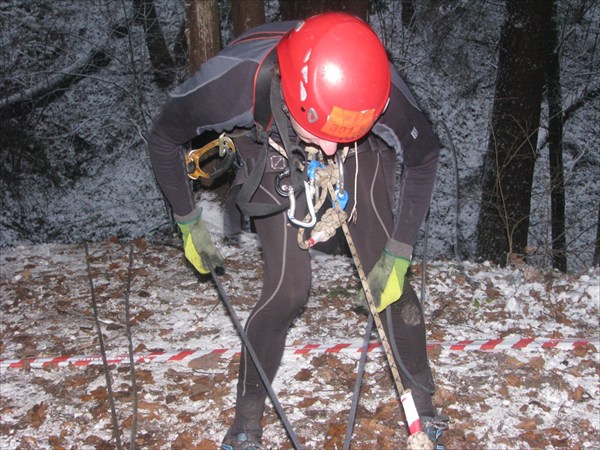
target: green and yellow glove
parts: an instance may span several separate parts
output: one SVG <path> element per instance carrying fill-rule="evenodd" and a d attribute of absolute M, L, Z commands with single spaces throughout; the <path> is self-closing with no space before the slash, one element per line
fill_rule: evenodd
<path fill-rule="evenodd" d="M 224 259 L 219 250 L 215 247 L 211 237 L 204 223 L 201 219 L 202 210 L 196 210 L 184 217 L 175 216 L 177 224 L 181 230 L 185 255 L 188 261 L 202 274 L 207 274 L 211 272 L 206 266 L 203 261 L 208 261 L 214 268 L 223 267 Z"/>
<path fill-rule="evenodd" d="M 382 311 L 390 305 L 400 299 L 404 288 L 405 277 L 411 262 L 409 258 L 392 253 L 392 250 L 396 251 L 406 246 L 391 239 L 386 246 L 381 256 L 367 277 L 369 288 L 373 296 L 378 313 Z M 362 304 L 367 304 L 364 290 L 360 290 L 358 302 Z"/>

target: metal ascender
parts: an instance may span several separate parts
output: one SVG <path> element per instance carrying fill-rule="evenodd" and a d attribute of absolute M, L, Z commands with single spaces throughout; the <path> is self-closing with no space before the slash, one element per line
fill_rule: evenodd
<path fill-rule="evenodd" d="M 222 133 L 218 138 L 198 149 L 192 149 L 185 154 L 185 160 L 188 177 L 194 180 L 199 178 L 210 179 L 217 178 L 225 173 L 229 169 L 235 158 L 235 145 L 232 139 Z M 202 169 L 202 165 L 207 165 L 216 158 L 220 158 L 212 172 L 208 173 Z"/>

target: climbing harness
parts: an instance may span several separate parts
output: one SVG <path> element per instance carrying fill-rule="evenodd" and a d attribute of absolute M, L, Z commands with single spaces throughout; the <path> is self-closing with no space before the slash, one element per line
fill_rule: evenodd
<path fill-rule="evenodd" d="M 237 205 L 243 214 L 250 217 L 258 217 L 273 214 L 289 208 L 289 198 L 280 204 L 250 202 L 253 196 L 261 182 L 266 169 L 270 148 L 274 149 L 286 159 L 289 170 L 289 187 L 293 188 L 295 195 L 300 194 L 305 188 L 303 170 L 305 157 L 303 150 L 299 145 L 291 143 L 289 138 L 285 113 L 281 97 L 281 82 L 277 76 L 271 79 L 269 102 L 271 111 L 279 132 L 283 147 L 275 143 L 269 135 L 269 130 L 257 123 L 256 128 L 256 138 L 264 144 L 257 158 L 253 169 L 242 186 L 237 196 Z"/>
<path fill-rule="evenodd" d="M 296 450 L 301 450 L 302 448 L 294 431 L 278 399 L 254 349 L 237 315 L 234 310 L 215 270 L 215 269 L 208 258 L 203 258 L 203 262 L 210 272 L 220 297 L 230 316 L 238 333 L 242 339 L 243 343 L 251 358 L 267 392 L 276 410 L 293 445 Z"/>
<path fill-rule="evenodd" d="M 218 138 L 198 149 L 192 149 L 185 154 L 185 159 L 188 177 L 194 180 L 199 178 L 208 179 L 214 179 L 224 174 L 231 166 L 235 158 L 235 145 L 232 139 L 222 133 Z M 202 163 L 217 156 L 221 159 L 220 164 L 210 173 L 205 172 L 202 168 Z"/>

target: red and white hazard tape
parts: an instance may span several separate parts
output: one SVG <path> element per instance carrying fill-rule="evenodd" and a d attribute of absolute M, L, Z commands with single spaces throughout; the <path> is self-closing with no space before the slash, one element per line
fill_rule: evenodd
<path fill-rule="evenodd" d="M 440 348 L 451 351 L 468 351 L 477 350 L 484 351 L 514 349 L 547 349 L 551 348 L 570 349 L 590 344 L 600 349 L 600 338 L 588 339 L 567 338 L 563 339 L 535 338 L 517 338 L 484 339 L 476 340 L 463 340 L 450 342 L 430 341 L 427 345 L 428 349 Z M 90 355 L 88 356 L 65 356 L 14 360 L 4 359 L 0 360 L 0 370 L 12 368 L 40 368 L 72 365 L 76 367 L 95 365 L 102 365 L 102 355 Z M 133 357 L 134 363 L 182 362 L 208 355 L 217 355 L 221 357 L 232 357 L 239 353 L 239 349 L 197 349 L 174 352 L 159 351 L 143 353 L 135 353 Z M 362 345 L 360 341 L 354 342 L 330 344 L 308 344 L 301 346 L 288 346 L 284 352 L 288 355 L 300 355 L 322 353 L 335 353 L 358 354 L 362 351 Z M 130 358 L 127 353 L 117 355 L 106 355 L 107 363 L 116 365 L 129 364 Z M 378 341 L 369 345 L 368 352 L 382 352 L 381 345 Z"/>

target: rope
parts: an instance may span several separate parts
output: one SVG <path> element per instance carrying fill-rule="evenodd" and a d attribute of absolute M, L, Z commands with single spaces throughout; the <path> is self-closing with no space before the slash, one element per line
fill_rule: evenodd
<path fill-rule="evenodd" d="M 391 346 L 377 310 L 373 296 L 368 285 L 368 280 L 355 247 L 346 221 L 348 216 L 340 207 L 339 203 L 334 200 L 332 207 L 328 209 L 313 229 L 309 239 L 304 238 L 304 228 L 300 228 L 298 232 L 298 243 L 301 248 L 306 249 L 318 242 L 325 241 L 332 237 L 341 225 L 365 293 L 369 308 L 379 334 L 385 356 L 391 371 L 394 383 L 402 401 L 403 411 L 409 425 L 410 434 L 413 439 L 408 440 L 408 449 L 432 449 L 432 444 L 424 432 L 420 430 L 419 419 L 410 390 L 405 390 L 398 369 Z M 328 192 L 331 199 L 336 199 L 336 194 L 332 186 L 338 182 L 339 168 L 336 163 L 330 161 L 328 166 L 323 169 L 319 168 L 315 171 L 315 184 L 322 188 L 324 192 Z M 353 427 L 354 417 L 348 425 L 345 445 L 344 449 L 349 448 L 349 442 Z M 357 378 L 357 389 L 360 389 L 362 373 Z M 351 217 L 356 217 L 356 202 L 352 211 Z M 323 199 L 321 195 L 316 211 L 322 206 Z M 358 170 L 358 160 L 355 176 L 355 184 Z M 412 378 L 408 372 L 404 370 L 410 380 Z M 350 414 L 354 414 L 354 406 Z"/>
<path fill-rule="evenodd" d="M 390 339 L 392 351 L 396 359 L 397 363 L 405 377 L 417 388 L 430 395 L 434 395 L 435 390 L 431 388 L 427 388 L 415 380 L 411 373 L 408 370 L 403 362 L 396 344 L 394 336 L 392 316 L 390 308 L 385 310 L 386 320 L 391 339 Z"/>
<path fill-rule="evenodd" d="M 455 188 L 455 195 L 454 195 L 456 202 L 455 206 L 454 229 L 454 257 L 456 260 L 460 260 L 459 240 L 459 224 L 461 211 L 460 210 L 460 201 L 461 197 L 460 186 L 459 168 L 456 148 L 455 147 L 450 130 L 444 120 L 434 122 L 436 127 L 441 125 L 447 135 L 452 158 L 454 164 Z"/>
<path fill-rule="evenodd" d="M 323 215 L 312 230 L 310 238 L 306 239 L 304 237 L 305 228 L 299 228 L 298 235 L 298 245 L 305 250 L 314 245 L 318 242 L 322 242 L 326 241 L 335 235 L 336 231 L 347 219 L 347 214 L 343 211 L 330 208 Z"/>
<path fill-rule="evenodd" d="M 372 294 L 369 287 L 367 277 L 359 257 L 348 227 L 347 222 L 342 222 L 342 228 L 352 255 L 367 301 L 372 316 L 379 334 L 384 353 L 392 374 L 393 380 L 400 397 L 405 397 L 410 396 L 410 391 L 405 391 L 397 366 L 395 362 L 390 344 L 387 337 Z M 335 194 L 331 185 L 329 185 L 328 190 L 331 197 L 335 199 Z M 427 440 L 427 437 L 423 431 L 416 431 L 415 435 L 423 434 Z M 408 449 L 413 448 L 409 438 Z M 414 403 L 411 396 L 410 400 L 414 408 Z M 428 447 L 421 448 L 433 448 L 430 444 Z M 340 209 L 337 203 L 335 208 Z"/>
<path fill-rule="evenodd" d="M 304 229 L 300 228 L 298 234 L 298 242 L 301 248 L 305 249 L 309 247 L 315 242 L 317 237 L 330 237 L 334 235 L 336 230 L 341 226 L 343 230 L 368 301 L 370 311 L 373 317 L 380 336 L 384 352 L 387 359 L 399 394 L 402 395 L 405 390 L 403 386 L 397 366 L 394 360 L 392 349 L 388 340 L 370 289 L 368 285 L 367 277 L 359 258 L 346 222 L 347 214 L 339 208 L 339 204 L 335 203 L 334 207 L 327 210 L 321 219 L 315 226 L 311 235 L 311 239 L 304 239 Z M 335 198 L 335 193 L 332 186 L 336 184 L 338 171 L 337 164 L 331 163 L 323 169 L 317 169 L 315 173 L 315 181 L 318 186 L 325 188 L 331 198 Z M 319 239 L 319 241 L 323 241 L 327 239 Z"/>
<path fill-rule="evenodd" d="M 394 357 L 395 346 L 391 346 L 377 310 L 373 296 L 368 285 L 367 277 L 359 258 L 346 222 L 348 216 L 340 207 L 338 201 L 333 201 L 332 207 L 327 210 L 312 230 L 310 238 L 306 239 L 304 235 L 305 229 L 300 227 L 298 231 L 298 245 L 306 250 L 317 242 L 325 241 L 332 237 L 338 228 L 342 227 L 364 290 L 371 314 L 373 318 L 380 337 L 384 353 L 391 371 L 396 388 L 402 400 L 402 404 L 409 426 L 411 435 L 425 435 L 425 441 L 418 437 L 408 443 L 408 448 L 431 448 L 431 443 L 425 434 L 420 429 L 418 425 L 418 418 L 410 390 L 405 390 Z M 318 168 L 315 172 L 315 185 L 323 188 L 323 194 L 329 193 L 330 198 L 337 199 L 332 185 L 337 184 L 339 177 L 339 166 L 331 160 L 326 168 Z M 344 450 L 349 448 L 349 441 L 351 436 L 354 418 L 348 424 Z M 411 375 L 402 364 L 399 358 L 400 366 L 409 379 L 414 382 Z M 314 210 L 319 210 L 325 199 L 322 194 Z M 357 377 L 357 388 L 359 391 L 362 378 L 362 372 Z M 356 214 L 356 201 L 351 216 L 355 218 Z M 422 446 L 418 441 L 429 442 L 427 447 Z M 427 392 L 431 392 L 415 382 L 415 385 Z M 355 413 L 354 403 L 350 415 Z M 358 163 L 355 175 L 355 183 L 358 169 Z M 357 402 L 358 395 L 355 391 L 355 398 Z M 359 372 L 363 368 L 359 366 Z M 411 418 L 407 412 L 410 411 Z"/>
<path fill-rule="evenodd" d="M 412 450 L 432 450 L 433 446 L 432 441 L 428 437 L 426 433 L 421 431 L 421 432 L 416 433 L 409 436 L 407 442 L 407 449 Z"/>
<path fill-rule="evenodd" d="M 357 370 L 357 373 L 351 408 L 349 414 L 345 438 L 343 446 L 343 450 L 349 450 L 358 406 L 359 402 L 360 392 L 368 351 L 373 324 L 373 316 L 369 315 L 367 324 L 365 330 L 361 352 L 361 356 Z"/>
<path fill-rule="evenodd" d="M 305 238 L 305 233 L 306 229 L 301 227 L 298 231 L 298 245 L 305 250 L 319 242 L 324 242 L 334 236 L 338 228 L 347 220 L 348 216 L 346 212 L 341 209 L 330 207 L 322 216 L 312 229 L 310 238 Z M 323 168 L 318 168 L 315 172 L 315 185 L 321 188 L 321 194 L 315 206 L 315 211 L 318 211 L 324 203 L 328 194 L 328 187 L 337 184 L 339 180 L 339 171 L 337 163 L 331 162 Z M 310 217 L 307 214 L 305 221 Z"/>
<path fill-rule="evenodd" d="M 275 408 L 293 445 L 296 450 L 301 450 L 302 448 L 294 431 L 279 401 L 250 341 L 226 294 L 212 264 L 208 258 L 203 258 L 203 262 L 210 271 L 213 280 L 216 286 L 222 300 L 233 322 L 235 327 L 251 357 L 252 361 Z"/>
<path fill-rule="evenodd" d="M 89 251 L 87 241 L 84 245 L 85 250 L 88 279 L 91 292 L 91 302 L 98 336 L 100 349 L 102 357 L 103 367 L 106 380 L 107 389 L 110 407 L 113 432 L 116 444 L 118 450 L 122 449 L 118 422 L 115 407 L 115 403 L 107 360 L 100 322 L 98 318 L 98 311 L 95 296 L 95 292 L 91 267 Z"/>
<path fill-rule="evenodd" d="M 404 389 L 396 364 L 395 364 L 391 348 L 388 340 L 372 294 L 369 287 L 367 277 L 359 257 L 348 227 L 344 221 L 342 228 L 352 255 L 363 289 L 364 289 L 370 312 L 373 316 L 376 327 L 379 333 L 383 350 L 391 370 L 394 381 L 399 394 L 403 393 Z M 332 187 L 329 186 L 330 195 L 334 195 Z"/>

